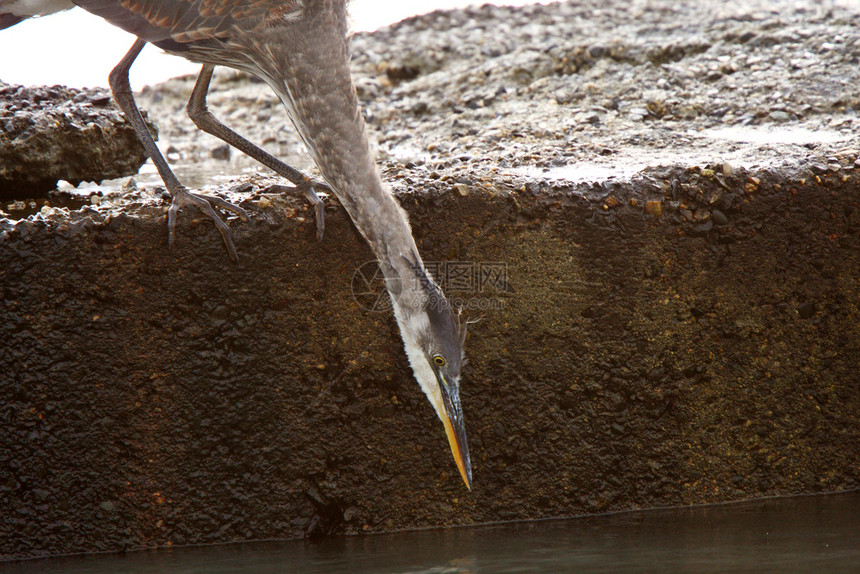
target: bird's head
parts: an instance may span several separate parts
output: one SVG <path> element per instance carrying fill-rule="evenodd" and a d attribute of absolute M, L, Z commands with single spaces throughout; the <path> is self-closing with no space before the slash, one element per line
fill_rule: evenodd
<path fill-rule="evenodd" d="M 403 306 L 394 301 L 394 309 L 404 343 L 405 349 L 417 381 L 433 406 L 443 424 L 454 459 L 463 480 L 470 490 L 472 481 L 471 466 L 459 390 L 461 370 L 465 364 L 464 345 L 467 327 L 460 323 L 458 314 L 453 310 L 437 285 L 428 277 L 423 269 L 416 268 L 415 272 L 421 279 L 417 288 L 424 296 L 420 298 L 421 304 Z"/>

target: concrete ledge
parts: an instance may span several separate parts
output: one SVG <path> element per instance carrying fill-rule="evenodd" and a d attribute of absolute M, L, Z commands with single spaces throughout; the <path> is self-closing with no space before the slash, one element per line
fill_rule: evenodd
<path fill-rule="evenodd" d="M 463 398 L 475 468 L 475 491 L 465 492 L 448 455 L 441 427 L 411 376 L 391 316 L 364 310 L 351 293 L 353 272 L 372 258 L 339 207 L 329 207 L 327 236 L 318 244 L 300 205 L 267 198 L 250 223 L 233 225 L 244 264 L 232 266 L 210 222 L 182 217 L 176 250 L 167 251 L 162 207 L 137 197 L 78 226 L 81 213 L 42 222 L 20 223 L 0 240 L 2 321 L 0 462 L 8 471 L 0 487 L 3 520 L 0 553 L 5 558 L 193 543 L 346 533 L 533 518 L 857 488 L 858 434 L 857 364 L 860 357 L 860 188 L 845 170 L 778 180 L 766 172 L 721 176 L 695 169 L 653 172 L 624 184 L 565 186 L 534 182 L 519 190 L 504 185 L 481 192 L 403 196 L 427 260 L 504 263 L 509 291 L 462 292 L 463 297 L 494 300 L 470 333 Z M 711 213 L 720 204 L 728 221 L 721 226 L 686 220 L 685 213 Z"/>

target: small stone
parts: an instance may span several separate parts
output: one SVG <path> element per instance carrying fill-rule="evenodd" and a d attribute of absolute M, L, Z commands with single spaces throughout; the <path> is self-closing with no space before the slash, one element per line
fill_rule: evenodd
<path fill-rule="evenodd" d="M 733 166 L 728 162 L 724 162 L 722 165 L 722 170 L 724 175 L 728 176 L 732 175 L 733 171 Z"/>
<path fill-rule="evenodd" d="M 459 195 L 464 197 L 468 195 L 469 193 L 469 188 L 466 184 L 458 183 L 453 186 Z"/>
<path fill-rule="evenodd" d="M 261 209 L 265 209 L 271 206 L 271 201 L 266 197 L 261 197 L 259 200 L 258 204 Z"/>
<path fill-rule="evenodd" d="M 782 122 L 789 121 L 790 117 L 788 113 L 780 110 L 776 110 L 768 114 L 770 118 L 775 121 Z"/>
<path fill-rule="evenodd" d="M 350 522 L 359 515 L 359 511 L 357 507 L 351 506 L 346 509 L 343 513 L 343 518 L 345 522 Z"/>
<path fill-rule="evenodd" d="M 645 213 L 646 213 L 655 217 L 659 217 L 663 214 L 663 209 L 662 202 L 658 200 L 653 200 L 651 201 L 646 201 L 645 206 Z"/>
<path fill-rule="evenodd" d="M 636 122 L 643 121 L 648 115 L 648 110 L 641 108 L 632 108 L 629 113 L 630 119 Z"/>
<path fill-rule="evenodd" d="M 230 159 L 231 153 L 231 149 L 229 145 L 225 144 L 220 146 L 216 147 L 211 150 L 211 156 L 213 159 L 222 160 L 226 161 Z"/>
<path fill-rule="evenodd" d="M 713 221 L 709 220 L 705 222 L 697 225 L 696 225 L 689 231 L 689 235 L 696 237 L 700 237 L 705 235 L 710 232 L 713 227 Z"/>
<path fill-rule="evenodd" d="M 727 216 L 721 211 L 715 208 L 711 213 L 711 217 L 716 225 L 726 225 L 729 221 Z"/>
<path fill-rule="evenodd" d="M 114 503 L 110 501 L 104 501 L 100 503 L 100 508 L 106 512 L 110 512 L 114 511 L 115 507 Z"/>
<path fill-rule="evenodd" d="M 107 106 L 110 101 L 110 96 L 105 93 L 99 95 L 93 96 L 89 98 L 90 103 L 94 106 L 101 107 Z"/>

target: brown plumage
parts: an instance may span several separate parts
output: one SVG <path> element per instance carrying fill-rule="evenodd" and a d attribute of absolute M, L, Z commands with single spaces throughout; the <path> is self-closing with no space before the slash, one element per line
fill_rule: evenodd
<path fill-rule="evenodd" d="M 169 40 L 180 44 L 215 39 L 228 39 L 234 29 L 251 30 L 301 13 L 304 3 L 300 0 L 277 1 L 273 0 L 259 0 L 247 2 L 239 2 L 228 0 L 122 0 L 118 1 L 102 0 L 73 0 L 75 4 L 106 19 L 113 24 L 149 42 L 157 44 Z"/>

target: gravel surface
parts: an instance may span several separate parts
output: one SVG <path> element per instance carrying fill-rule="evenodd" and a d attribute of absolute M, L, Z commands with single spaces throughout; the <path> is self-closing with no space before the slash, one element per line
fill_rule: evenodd
<path fill-rule="evenodd" d="M 493 6 L 424 15 L 372 34 L 357 34 L 353 41 L 355 79 L 387 174 L 397 190 L 410 190 L 405 176 L 433 173 L 468 184 L 482 179 L 598 181 L 625 179 L 649 167 L 722 165 L 792 170 L 813 164 L 852 167 L 859 155 L 857 141 L 860 74 L 860 6 L 856 3 L 813 3 L 759 0 L 748 2 L 580 2 L 510 8 Z M 267 87 L 226 70 L 210 95 L 211 109 L 228 124 L 305 170 L 314 169 L 278 102 Z M 221 142 L 199 133 L 184 115 L 184 103 L 193 79 L 176 80 L 144 93 L 141 101 L 163 125 L 163 145 L 173 149 L 180 166 L 195 183 L 206 184 L 205 174 L 239 175 L 244 171 L 264 171 L 249 160 L 211 161 L 212 155 L 225 157 Z"/>
<path fill-rule="evenodd" d="M 468 170 L 569 167 L 573 179 L 624 176 L 647 165 L 692 165 L 719 159 L 745 165 L 792 165 L 837 155 L 846 161 L 856 156 L 856 144 L 860 43 L 857 9 L 823 8 L 811 2 L 588 2 L 510 9 L 487 6 L 464 12 L 433 14 L 373 36 L 356 37 L 356 68 L 367 77 L 359 83 L 384 149 L 396 157 L 408 157 L 409 148 L 420 158 L 436 143 L 436 155 L 469 156 Z"/>
<path fill-rule="evenodd" d="M 781 0 L 745 2 L 579 2 L 509 8 L 492 6 L 427 14 L 371 34 L 359 33 L 353 39 L 355 81 L 388 178 L 397 191 L 409 191 L 409 175 L 471 184 L 488 178 L 521 184 L 530 180 L 599 181 L 626 179 L 649 167 L 721 165 L 792 170 L 808 165 L 853 167 L 860 154 L 857 140 L 860 73 L 860 4 L 854 2 L 813 3 Z M 187 76 L 145 90 L 138 100 L 161 128 L 161 147 L 185 183 L 194 187 L 212 186 L 267 170 L 195 128 L 184 112 L 194 78 Z M 264 84 L 221 68 L 209 96 L 210 108 L 227 124 L 306 172 L 315 169 L 276 97 Z M 156 187 L 160 183 L 150 163 L 136 181 Z M 69 173 L 60 180 L 99 180 L 109 175 Z M 104 191 L 120 189 L 124 181 L 107 182 Z"/>

